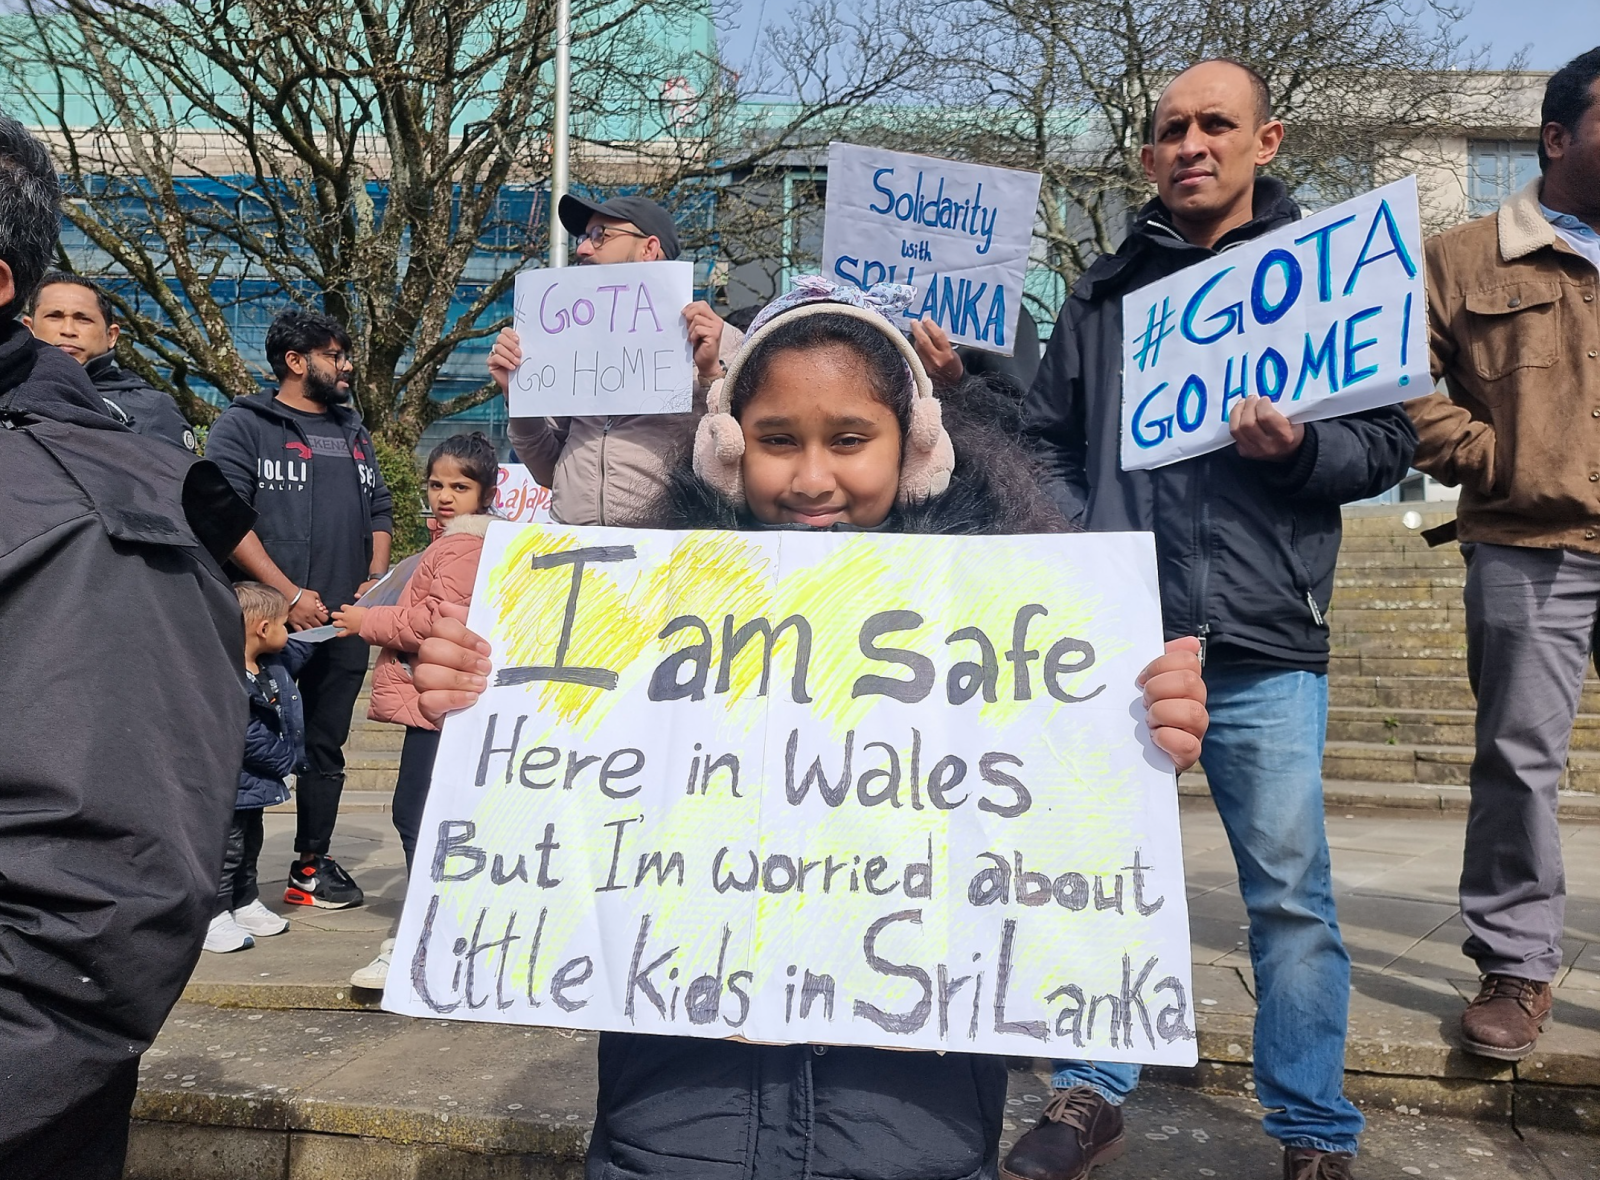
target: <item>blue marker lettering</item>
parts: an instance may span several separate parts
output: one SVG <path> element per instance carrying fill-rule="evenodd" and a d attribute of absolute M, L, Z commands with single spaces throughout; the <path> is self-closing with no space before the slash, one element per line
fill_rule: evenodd
<path fill-rule="evenodd" d="M 1336 321 L 1331 324 L 1320 346 L 1314 352 L 1311 333 L 1305 335 L 1303 356 L 1295 390 L 1291 400 L 1298 401 L 1309 378 L 1320 377 L 1326 370 L 1329 393 L 1337 393 L 1339 388 L 1336 338 L 1339 325 Z"/>
<path fill-rule="evenodd" d="M 1136 445 L 1143 449 L 1150 449 L 1165 441 L 1171 435 L 1172 419 L 1170 415 L 1155 420 L 1151 423 L 1155 428 L 1154 435 L 1147 434 L 1144 429 L 1143 414 L 1152 401 L 1168 388 L 1168 382 L 1162 382 L 1139 403 L 1134 412 L 1131 422 L 1131 433 Z"/>
<path fill-rule="evenodd" d="M 1207 345 L 1236 329 L 1243 333 L 1243 313 L 1242 304 L 1233 304 L 1207 317 L 1207 323 L 1220 319 L 1224 321 L 1223 326 L 1209 336 L 1202 337 L 1194 335 L 1193 322 L 1204 299 L 1211 291 L 1234 267 L 1224 268 L 1205 282 L 1193 295 L 1186 306 L 1180 324 L 1182 335 L 1193 343 Z"/>
<path fill-rule="evenodd" d="M 1263 352 L 1255 367 L 1257 393 L 1276 404 L 1279 400 L 1288 380 L 1288 366 L 1282 355 L 1269 346 Z"/>
<path fill-rule="evenodd" d="M 1333 231 L 1355 221 L 1354 215 L 1322 227 L 1294 240 L 1296 245 L 1304 244 L 1309 241 L 1315 241 L 1318 264 L 1318 283 L 1319 301 L 1325 303 L 1331 301 L 1332 295 L 1331 260 L 1329 238 Z"/>
<path fill-rule="evenodd" d="M 1383 199 L 1374 218 L 1361 251 L 1343 289 L 1343 295 L 1348 296 L 1352 294 L 1360 273 L 1364 267 L 1391 255 L 1398 257 L 1408 278 L 1415 278 L 1417 270 L 1405 247 L 1399 230 L 1387 201 Z M 1389 249 L 1369 258 L 1367 252 L 1370 248 L 1380 223 L 1384 225 L 1391 244 Z"/>
<path fill-rule="evenodd" d="M 1231 402 L 1245 397 L 1248 392 L 1248 372 L 1249 362 L 1247 353 L 1239 358 L 1239 376 L 1237 386 L 1233 380 L 1233 372 L 1234 358 L 1228 358 L 1225 373 L 1221 421 L 1228 422 L 1230 415 Z"/>
<path fill-rule="evenodd" d="M 1346 388 L 1377 373 L 1379 367 L 1375 364 L 1358 369 L 1355 368 L 1356 354 L 1377 342 L 1375 337 L 1355 342 L 1354 336 L 1357 325 L 1380 314 L 1382 310 L 1381 306 L 1367 308 L 1354 314 L 1345 321 L 1344 365 L 1343 384 Z"/>
<path fill-rule="evenodd" d="M 1297 259 L 1287 250 L 1275 249 L 1268 252 L 1257 266 L 1251 288 L 1252 315 L 1258 324 L 1269 325 L 1281 318 L 1295 303 L 1300 293 L 1303 281 L 1301 268 Z M 1265 286 L 1267 273 L 1276 267 L 1284 273 L 1285 291 L 1276 304 L 1268 304 L 1266 297 Z"/>
<path fill-rule="evenodd" d="M 894 208 L 895 194 L 893 190 L 880 183 L 880 178 L 887 174 L 892 176 L 894 171 L 892 167 L 878 168 L 874 173 L 872 183 L 875 190 L 883 194 L 887 200 L 887 204 L 883 208 L 879 208 L 875 205 L 869 205 L 869 211 L 878 214 L 887 214 Z"/>
<path fill-rule="evenodd" d="M 1178 425 L 1187 433 L 1196 430 L 1203 421 L 1207 402 L 1207 394 L 1203 380 L 1197 374 L 1191 374 L 1186 380 L 1178 396 L 1175 408 Z M 1186 406 L 1194 406 L 1192 414 L 1186 412 Z"/>

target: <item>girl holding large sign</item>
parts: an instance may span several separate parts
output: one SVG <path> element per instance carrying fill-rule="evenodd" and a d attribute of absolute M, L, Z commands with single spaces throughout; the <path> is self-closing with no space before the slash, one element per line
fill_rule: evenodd
<path fill-rule="evenodd" d="M 690 461 L 675 474 L 655 523 L 669 528 L 830 529 L 954 535 L 1059 532 L 1067 527 L 1040 490 L 1030 457 L 1002 428 L 968 411 L 960 390 L 941 407 L 917 354 L 889 319 L 911 296 L 910 288 L 883 286 L 864 293 L 809 277 L 763 312 L 725 378 L 713 386 Z M 626 1033 L 602 1033 L 597 1117 L 586 1170 L 590 1180 L 641 1176 L 706 1180 L 813 1176 L 881 1180 L 995 1177 L 1006 1090 L 1005 1062 L 996 1056 L 835 1046 L 779 1045 Z M 1195 762 L 1207 720 L 1195 640 L 1179 640 L 1141 674 L 1152 737 L 1181 767 Z M 481 641 L 448 616 L 424 646 L 415 674 L 423 708 L 436 714 L 469 705 L 484 685 Z"/>

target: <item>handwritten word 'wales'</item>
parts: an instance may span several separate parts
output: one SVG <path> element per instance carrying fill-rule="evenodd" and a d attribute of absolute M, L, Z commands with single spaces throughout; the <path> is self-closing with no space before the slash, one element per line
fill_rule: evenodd
<path fill-rule="evenodd" d="M 1171 381 L 1162 381 L 1142 397 L 1132 416 L 1130 433 L 1138 448 L 1152 449 L 1181 433 L 1193 433 L 1212 416 L 1226 424 L 1233 401 L 1255 394 L 1277 403 L 1286 393 L 1296 403 L 1308 392 L 1337 393 L 1379 374 L 1383 341 L 1394 341 L 1401 370 L 1405 369 L 1415 300 L 1409 291 L 1397 307 L 1363 306 L 1357 291 L 1368 268 L 1389 258 L 1413 280 L 1418 270 L 1387 200 L 1382 200 L 1363 228 L 1354 215 L 1337 220 L 1293 240 L 1296 250 L 1274 248 L 1262 256 L 1251 277 L 1248 298 L 1220 304 L 1213 292 L 1236 268 L 1220 268 L 1178 309 L 1166 297 L 1149 307 L 1142 327 L 1128 326 L 1138 332 L 1132 355 L 1140 373 L 1158 364 L 1163 341 L 1175 334 L 1192 344 L 1211 349 L 1230 347 L 1230 337 L 1245 335 L 1249 325 L 1272 326 L 1313 295 L 1317 305 L 1350 300 L 1355 310 L 1303 334 L 1297 346 L 1263 346 L 1252 359 L 1249 350 L 1227 358 L 1221 388 L 1209 388 L 1200 373 L 1190 373 L 1174 392 Z M 1365 228 L 1365 241 L 1347 273 L 1335 273 L 1332 240 L 1339 232 L 1359 233 Z"/>

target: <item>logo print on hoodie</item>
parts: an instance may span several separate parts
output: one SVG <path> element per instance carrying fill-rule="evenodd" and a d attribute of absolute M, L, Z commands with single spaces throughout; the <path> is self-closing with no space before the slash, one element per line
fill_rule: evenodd
<path fill-rule="evenodd" d="M 283 448 L 291 454 L 298 456 L 298 460 L 292 458 L 276 459 L 258 455 L 258 487 L 264 490 L 284 491 L 289 490 L 304 491 L 309 475 L 309 467 L 312 451 L 308 444 L 291 439 Z"/>

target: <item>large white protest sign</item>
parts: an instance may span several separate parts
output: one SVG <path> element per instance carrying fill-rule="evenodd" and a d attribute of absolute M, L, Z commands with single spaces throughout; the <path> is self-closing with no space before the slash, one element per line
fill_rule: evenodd
<path fill-rule="evenodd" d="M 515 276 L 514 321 L 524 360 L 512 376 L 508 391 L 508 410 L 513 417 L 682 413 L 692 409 L 693 359 L 682 309 L 693 300 L 693 266 L 685 260 L 528 270 Z"/>
<path fill-rule="evenodd" d="M 1236 401 L 1252 394 L 1268 398 L 1293 422 L 1309 422 L 1390 404 L 1431 390 L 1426 337 L 1422 242 L 1415 178 L 1408 177 L 1242 245 L 1123 296 L 1122 469 L 1150 469 L 1230 445 L 1229 413 Z"/>
<path fill-rule="evenodd" d="M 507 520 L 525 523 L 550 523 L 551 489 L 538 483 L 524 464 L 503 464 L 499 466 L 494 508 Z"/>
<path fill-rule="evenodd" d="M 488 528 L 470 624 L 492 642 L 494 670 L 481 702 L 445 723 L 384 1006 L 411 1015 L 604 1030 L 1176 1063 L 1196 1061 L 1184 884 L 1172 764 L 1150 743 L 1136 674 L 1162 647 L 1153 545 L 1145 534 L 960 539 L 824 533 L 679 532 L 496 524 Z"/>
<path fill-rule="evenodd" d="M 919 291 L 901 326 L 908 330 L 912 320 L 929 317 L 941 324 L 954 341 L 1011 356 L 1041 182 L 1039 174 L 834 142 L 830 144 L 823 258 L 823 273 L 866 289 L 878 282 L 901 282 Z"/>

